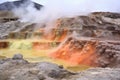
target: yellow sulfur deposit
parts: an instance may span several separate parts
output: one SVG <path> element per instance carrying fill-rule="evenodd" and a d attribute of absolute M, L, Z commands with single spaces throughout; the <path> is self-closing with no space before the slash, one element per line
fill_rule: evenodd
<path fill-rule="evenodd" d="M 21 41 L 10 42 L 9 49 L 22 49 L 23 50 L 32 49 L 32 42 L 24 41 L 21 40 Z"/>

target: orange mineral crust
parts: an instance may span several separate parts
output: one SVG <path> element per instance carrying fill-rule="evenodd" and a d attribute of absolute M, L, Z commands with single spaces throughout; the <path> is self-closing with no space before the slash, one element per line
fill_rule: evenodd
<path fill-rule="evenodd" d="M 82 41 L 81 39 L 81 41 L 73 39 L 74 38 L 68 38 L 64 43 L 60 45 L 58 49 L 48 55 L 51 57 L 57 59 L 63 60 L 69 64 L 73 66 L 80 65 L 80 64 L 85 65 L 92 66 L 96 66 L 98 65 L 93 62 L 97 59 L 97 56 L 95 52 L 96 52 L 96 46 L 97 42 L 87 41 Z"/>

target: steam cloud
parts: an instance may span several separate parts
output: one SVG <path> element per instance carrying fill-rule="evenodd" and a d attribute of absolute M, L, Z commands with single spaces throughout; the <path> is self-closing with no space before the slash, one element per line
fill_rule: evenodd
<path fill-rule="evenodd" d="M 120 0 L 31 0 L 33 1 L 43 5 L 44 7 L 40 10 L 36 10 L 33 6 L 33 4 L 31 4 L 24 9 L 22 8 L 13 11 L 21 18 L 21 21 L 26 21 L 40 23 L 50 23 L 61 17 L 70 17 L 80 15 L 87 14 L 91 12 L 118 12 L 119 14 L 120 10 Z"/>

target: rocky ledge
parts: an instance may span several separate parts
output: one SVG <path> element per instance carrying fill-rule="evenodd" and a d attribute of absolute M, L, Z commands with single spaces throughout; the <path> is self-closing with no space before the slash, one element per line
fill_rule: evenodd
<path fill-rule="evenodd" d="M 76 72 L 71 72 L 64 69 L 63 67 L 52 63 L 46 62 L 31 63 L 23 59 L 23 56 L 21 54 L 17 54 L 12 57 L 14 58 L 9 58 L 1 59 L 0 62 L 0 80 L 120 80 L 120 75 L 119 77 L 120 71 L 120 69 L 118 68 L 95 68 L 89 69 L 85 71 L 74 73 Z"/>

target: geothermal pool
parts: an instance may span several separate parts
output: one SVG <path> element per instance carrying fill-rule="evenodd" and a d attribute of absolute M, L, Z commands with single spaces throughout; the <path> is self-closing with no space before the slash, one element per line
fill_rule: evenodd
<path fill-rule="evenodd" d="M 41 44 L 40 42 L 39 44 L 37 43 L 31 44 L 34 42 L 30 40 L 9 40 L 5 42 L 7 42 L 9 41 L 9 42 L 8 46 L 6 43 L 6 47 L 0 49 L 0 54 L 1 58 L 6 58 L 4 57 L 11 58 L 14 54 L 18 53 L 22 54 L 26 60 L 28 60 L 30 62 L 43 62 L 45 61 L 55 63 L 59 65 L 63 65 L 66 69 L 73 71 L 79 71 L 84 70 L 89 68 L 89 66 L 83 65 L 79 65 L 73 66 L 62 60 L 58 59 L 54 59 L 48 56 L 50 52 L 51 53 L 53 51 L 54 51 L 56 45 L 57 47 L 57 44 L 55 43 L 50 43 L 50 40 L 49 42 L 44 40 L 44 41 L 45 42 L 39 41 L 43 43 Z M 39 46 L 39 45 L 43 45 L 41 46 L 43 47 Z M 35 42 L 37 41 L 35 40 L 34 40 Z"/>

